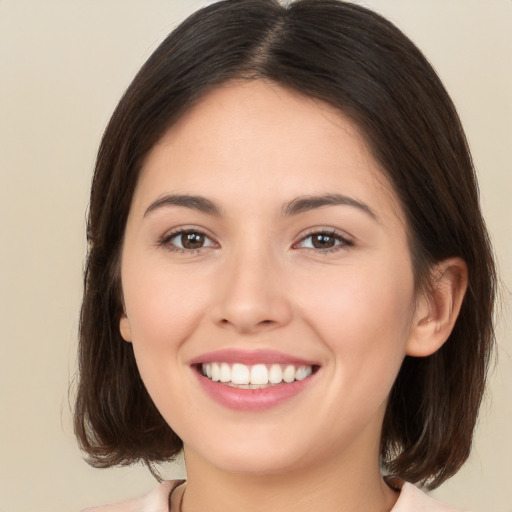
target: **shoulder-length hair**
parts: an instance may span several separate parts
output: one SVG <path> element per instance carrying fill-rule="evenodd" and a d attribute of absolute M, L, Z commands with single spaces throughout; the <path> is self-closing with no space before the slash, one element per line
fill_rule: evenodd
<path fill-rule="evenodd" d="M 381 436 L 381 465 L 387 473 L 412 482 L 421 482 L 433 488 L 454 474 L 468 457 L 494 338 L 492 321 L 496 278 L 490 243 L 480 211 L 476 179 L 465 135 L 453 104 L 435 72 L 420 51 L 403 33 L 381 16 L 358 5 L 334 0 L 300 0 L 283 7 L 275 0 L 225 0 L 198 11 L 175 29 L 163 42 L 139 71 L 115 110 L 101 142 L 92 185 L 87 233 L 89 248 L 84 278 L 85 286 L 80 325 L 79 376 L 75 410 L 75 431 L 90 463 L 102 467 L 143 461 L 150 465 L 174 458 L 183 444 L 155 408 L 139 376 L 131 344 L 124 342 L 118 329 L 122 309 L 119 261 L 126 221 L 138 176 L 146 155 L 167 130 L 199 98 L 217 86 L 232 79 L 267 79 L 336 107 L 359 127 L 377 163 L 393 185 L 405 215 L 417 287 L 428 286 L 431 267 L 448 257 L 461 257 L 468 266 L 469 285 L 456 325 L 444 346 L 432 356 L 421 358 L 406 357 L 390 395 Z"/>

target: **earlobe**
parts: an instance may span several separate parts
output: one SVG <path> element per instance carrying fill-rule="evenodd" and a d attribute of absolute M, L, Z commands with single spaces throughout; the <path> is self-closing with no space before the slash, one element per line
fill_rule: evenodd
<path fill-rule="evenodd" d="M 132 337 L 130 321 L 125 313 L 121 316 L 119 327 L 121 336 L 126 342 L 130 342 L 132 341 Z"/>
<path fill-rule="evenodd" d="M 407 355 L 418 357 L 423 357 L 431 355 L 443 345 L 450 335 L 459 314 L 467 287 L 468 279 L 467 265 L 461 258 L 451 258 L 438 263 L 432 270 L 432 278 L 428 290 L 419 298 L 406 350 Z"/>

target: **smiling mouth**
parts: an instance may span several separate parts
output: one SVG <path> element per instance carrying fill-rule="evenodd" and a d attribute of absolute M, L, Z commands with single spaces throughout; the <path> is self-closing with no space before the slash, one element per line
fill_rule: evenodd
<path fill-rule="evenodd" d="M 197 365 L 199 373 L 211 381 L 241 389 L 261 389 L 284 384 L 288 384 L 305 379 L 314 373 L 319 367 L 311 365 L 277 364 L 259 364 L 247 365 L 240 363 L 213 362 Z"/>

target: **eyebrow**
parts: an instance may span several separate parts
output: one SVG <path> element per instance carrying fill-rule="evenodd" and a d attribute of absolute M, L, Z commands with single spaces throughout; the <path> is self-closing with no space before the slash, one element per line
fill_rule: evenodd
<path fill-rule="evenodd" d="M 283 207 L 282 212 L 283 216 L 292 216 L 326 206 L 335 206 L 339 205 L 350 206 L 358 209 L 366 214 L 376 221 L 380 222 L 376 213 L 366 204 L 353 198 L 339 194 L 325 194 L 327 195 L 309 196 L 300 196 L 287 203 Z M 212 201 L 204 197 L 185 194 L 171 194 L 162 197 L 153 202 L 145 211 L 144 217 L 157 210 L 164 207 L 175 206 L 190 208 L 204 213 L 217 216 L 221 216 L 221 209 Z"/>
<path fill-rule="evenodd" d="M 180 206 L 196 210 L 207 214 L 219 216 L 220 214 L 220 208 L 211 201 L 203 197 L 199 196 L 176 194 L 171 194 L 160 198 L 155 201 L 145 210 L 144 217 L 145 217 L 154 211 L 163 207 L 174 206 Z"/>
<path fill-rule="evenodd" d="M 339 194 L 326 194 L 328 195 L 308 196 L 302 196 L 295 199 L 286 204 L 283 209 L 283 214 L 286 216 L 292 216 L 326 206 L 344 205 L 356 208 L 360 210 L 369 216 L 375 221 L 380 222 L 376 213 L 365 203 L 350 197 Z"/>

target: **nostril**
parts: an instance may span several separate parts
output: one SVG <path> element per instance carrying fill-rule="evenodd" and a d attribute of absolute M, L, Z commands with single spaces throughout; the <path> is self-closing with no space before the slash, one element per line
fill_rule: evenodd
<path fill-rule="evenodd" d="M 260 326 L 272 325 L 276 323 L 276 321 L 269 319 L 265 319 L 265 320 L 257 321 L 253 324 L 255 325 Z M 219 323 L 223 325 L 228 325 L 235 324 L 235 322 L 230 320 L 226 318 L 222 318 Z"/>

